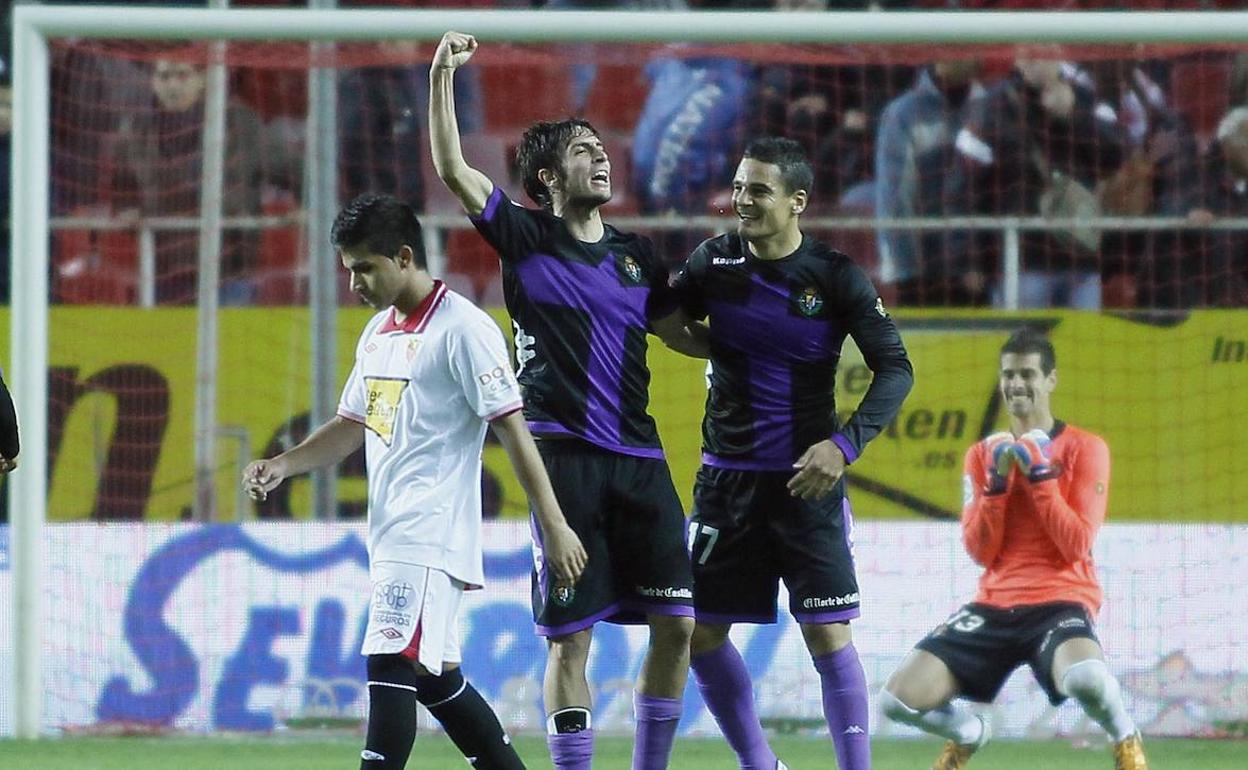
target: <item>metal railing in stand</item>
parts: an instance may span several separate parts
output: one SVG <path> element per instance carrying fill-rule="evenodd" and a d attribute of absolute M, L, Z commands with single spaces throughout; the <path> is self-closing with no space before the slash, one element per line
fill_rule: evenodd
<path fill-rule="evenodd" d="M 802 219 L 804 229 L 812 230 L 875 231 L 998 231 L 1003 238 L 1001 274 L 1002 308 L 1010 311 L 1019 307 L 1021 262 L 1020 241 L 1023 232 L 1084 230 L 1115 231 L 1248 231 L 1248 217 L 1217 218 L 1210 222 L 1196 221 L 1181 217 L 1107 217 L 1083 219 L 1062 219 L 1039 217 L 989 217 L 985 216 L 898 218 L 812 216 Z M 50 227 L 53 231 L 74 229 L 131 230 L 138 232 L 139 252 L 138 298 L 140 306 L 149 307 L 155 303 L 155 233 L 170 231 L 197 231 L 201 221 L 196 217 L 152 217 L 135 219 L 121 219 L 105 216 L 65 216 L 51 218 Z M 631 215 L 606 218 L 615 226 L 625 230 L 671 231 L 700 230 L 710 234 L 724 231 L 732 226 L 733 218 L 721 216 Z M 303 224 L 305 216 L 301 210 L 275 216 L 224 217 L 221 221 L 222 230 L 263 230 Z M 446 213 L 424 214 L 421 219 L 429 231 L 465 230 L 472 227 L 465 216 Z"/>

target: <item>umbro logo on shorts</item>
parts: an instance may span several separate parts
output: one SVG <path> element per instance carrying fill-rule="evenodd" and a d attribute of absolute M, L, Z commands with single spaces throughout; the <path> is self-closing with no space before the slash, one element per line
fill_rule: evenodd
<path fill-rule="evenodd" d="M 394 640 L 400 639 L 403 636 L 401 632 L 393 628 L 385 628 L 380 631 L 381 635 L 382 635 L 389 639 Z"/>

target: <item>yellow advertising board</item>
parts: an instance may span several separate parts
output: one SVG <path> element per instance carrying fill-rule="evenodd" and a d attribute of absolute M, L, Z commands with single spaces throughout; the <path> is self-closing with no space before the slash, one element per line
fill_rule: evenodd
<path fill-rule="evenodd" d="M 1113 456 L 1109 516 L 1119 520 L 1243 521 L 1248 518 L 1248 495 L 1239 481 L 1235 460 L 1248 455 L 1248 312 L 1203 311 L 1166 325 L 1107 315 L 1065 311 L 1025 315 L 946 311 L 897 314 L 915 368 L 917 384 L 897 418 L 850 469 L 851 491 L 857 516 L 891 518 L 956 516 L 963 452 L 978 437 L 1006 425 L 995 395 L 997 351 L 1007 335 L 1025 321 L 1048 328 L 1057 350 L 1059 380 L 1054 399 L 1055 416 L 1105 436 Z M 80 520 L 98 516 L 176 520 L 190 509 L 194 466 L 195 314 L 191 308 L 160 309 L 61 307 L 52 309 L 50 363 L 51 482 L 49 520 Z M 218 373 L 218 504 L 223 520 L 238 517 L 237 475 L 243 460 L 297 441 L 306 429 L 309 394 L 310 333 L 306 309 L 223 309 Z M 699 456 L 700 426 L 705 390 L 705 364 L 672 353 L 651 341 L 652 403 L 678 489 L 687 504 Z M 500 447 L 486 446 L 486 505 L 504 516 L 524 516 L 523 498 Z M 870 372 L 849 342 L 837 377 L 837 407 L 848 415 L 870 384 Z M 346 380 L 358 333 L 371 313 L 351 308 L 340 313 L 337 353 L 338 381 Z M 305 478 L 271 504 L 270 515 L 310 516 L 309 485 Z M 360 462 L 348 466 L 338 489 L 342 502 L 359 513 L 365 492 Z M 0 351 L 7 362 L 8 334 L 0 338 Z"/>

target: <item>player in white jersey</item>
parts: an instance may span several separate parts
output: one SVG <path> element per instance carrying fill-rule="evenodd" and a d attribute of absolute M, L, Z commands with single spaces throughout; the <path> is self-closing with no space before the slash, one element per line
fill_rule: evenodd
<path fill-rule="evenodd" d="M 458 609 L 463 591 L 483 586 L 480 481 L 482 448 L 487 422 L 499 438 L 537 515 L 548 561 L 569 587 L 578 579 L 588 559 L 583 546 L 565 520 L 521 412 L 520 389 L 511 371 L 502 333 L 490 317 L 427 273 L 420 226 L 412 207 L 390 196 L 360 195 L 336 219 L 331 236 L 358 296 L 381 311 L 369 321 L 358 343 L 354 365 L 335 416 L 296 447 L 273 458 L 251 463 L 244 472 L 243 486 L 258 500 L 288 477 L 340 462 L 364 444 L 368 466 L 371 599 L 363 652 L 367 657 L 370 702 L 366 743 L 360 770 L 402 769 L 409 757 L 416 731 L 416 702 L 424 704 L 476 769 L 524 768 L 493 711 L 459 671 Z"/>

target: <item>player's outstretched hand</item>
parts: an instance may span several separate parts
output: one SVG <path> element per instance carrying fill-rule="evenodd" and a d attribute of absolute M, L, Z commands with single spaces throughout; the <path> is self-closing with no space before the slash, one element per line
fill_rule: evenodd
<path fill-rule="evenodd" d="M 840 448 L 829 439 L 813 444 L 793 466 L 798 471 L 788 482 L 787 487 L 793 496 L 806 500 L 817 500 L 830 493 L 844 472 L 845 457 Z"/>
<path fill-rule="evenodd" d="M 279 486 L 285 477 L 284 464 L 276 459 L 266 459 L 252 462 L 243 470 L 242 487 L 253 501 L 261 502 L 267 499 L 267 493 Z"/>
<path fill-rule="evenodd" d="M 440 68 L 454 70 L 461 66 L 468 61 L 478 48 L 478 43 L 473 36 L 453 31 L 448 31 L 443 36 L 435 52 L 432 63 L 435 68 Z"/>
<path fill-rule="evenodd" d="M 578 581 L 588 561 L 587 553 L 576 533 L 567 524 L 563 524 L 543 533 L 546 541 L 544 545 L 547 561 L 559 582 L 570 586 Z"/>
<path fill-rule="evenodd" d="M 1007 489 L 1009 473 L 1016 460 L 1016 454 L 1013 436 L 1010 432 L 998 432 L 987 437 L 980 443 L 984 451 L 987 476 L 983 491 L 990 495 L 1003 494 Z"/>
<path fill-rule="evenodd" d="M 11 459 L 6 457 L 0 456 L 0 475 L 9 473 L 18 467 L 16 458 Z"/>

